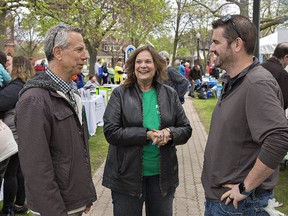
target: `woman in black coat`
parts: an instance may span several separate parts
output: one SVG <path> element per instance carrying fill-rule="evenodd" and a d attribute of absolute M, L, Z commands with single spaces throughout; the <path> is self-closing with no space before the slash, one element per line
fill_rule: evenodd
<path fill-rule="evenodd" d="M 104 115 L 104 133 L 106 138 L 109 143 L 109 149 L 104 171 L 103 180 L 103 185 L 111 189 L 114 209 L 114 215 L 123 216 L 141 216 L 144 202 L 146 207 L 146 215 L 159 215 L 172 216 L 173 210 L 173 200 L 175 191 L 179 183 L 178 174 L 178 164 L 176 152 L 176 145 L 181 145 L 186 143 L 191 135 L 192 129 L 179 99 L 176 90 L 162 83 L 166 77 L 167 79 L 166 62 L 155 50 L 152 46 L 142 46 L 133 52 L 127 61 L 125 67 L 128 77 L 122 85 L 114 89 L 111 96 Z"/>
<path fill-rule="evenodd" d="M 3 118 L 3 121 L 9 126 L 13 133 L 16 143 L 18 139 L 17 133 L 14 122 L 15 112 L 15 107 L 18 100 L 18 95 L 21 89 L 23 88 L 26 81 L 33 77 L 35 73 L 34 69 L 30 61 L 22 56 L 13 58 L 13 68 L 11 73 L 12 81 L 5 88 L 0 91 L 0 112 Z M 19 159 L 17 154 L 15 154 L 10 157 L 9 163 L 4 176 L 4 196 L 3 203 L 2 212 L 6 214 L 21 213 L 26 213 L 28 210 L 25 204 L 25 199 L 24 178 L 21 171 Z"/>

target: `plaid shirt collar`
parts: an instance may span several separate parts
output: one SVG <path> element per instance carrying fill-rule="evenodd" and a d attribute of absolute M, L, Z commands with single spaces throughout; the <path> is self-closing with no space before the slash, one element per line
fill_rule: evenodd
<path fill-rule="evenodd" d="M 55 74 L 48 68 L 47 67 L 46 72 L 51 78 L 53 80 L 58 84 L 59 88 L 59 90 L 65 94 L 76 112 L 77 114 L 79 110 L 78 109 L 76 101 L 74 94 L 74 90 L 70 88 L 69 83 L 68 85 L 65 81 Z"/>
<path fill-rule="evenodd" d="M 55 74 L 48 68 L 47 67 L 46 72 L 53 80 L 54 81 L 57 83 L 60 89 L 60 92 L 61 90 L 64 94 L 68 94 L 70 91 L 71 90 L 69 84 L 68 85 L 65 81 Z"/>

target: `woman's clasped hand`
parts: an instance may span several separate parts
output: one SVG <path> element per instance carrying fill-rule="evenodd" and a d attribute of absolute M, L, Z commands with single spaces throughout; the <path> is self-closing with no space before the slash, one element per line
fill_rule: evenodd
<path fill-rule="evenodd" d="M 166 145 L 171 139 L 172 141 L 171 135 L 169 131 L 165 129 L 159 130 L 152 129 L 152 131 L 148 131 L 147 133 L 147 137 L 152 140 L 153 144 L 158 146 L 159 147 Z"/>

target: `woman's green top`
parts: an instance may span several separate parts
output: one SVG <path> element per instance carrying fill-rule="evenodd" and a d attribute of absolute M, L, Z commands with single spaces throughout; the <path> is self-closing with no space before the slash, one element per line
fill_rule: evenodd
<path fill-rule="evenodd" d="M 160 115 L 158 105 L 157 93 L 156 89 L 152 89 L 150 90 L 142 93 L 142 97 L 143 117 L 143 127 L 148 128 L 149 132 L 153 129 L 159 130 L 160 128 Z M 144 146 L 143 155 L 143 176 L 149 176 L 158 175 L 160 172 L 160 150 L 156 145 L 152 143 L 152 140 L 149 140 L 149 144 Z"/>

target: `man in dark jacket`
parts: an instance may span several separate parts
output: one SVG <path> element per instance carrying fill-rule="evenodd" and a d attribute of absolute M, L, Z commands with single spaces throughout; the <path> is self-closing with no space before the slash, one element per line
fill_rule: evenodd
<path fill-rule="evenodd" d="M 192 98 L 196 97 L 194 96 L 195 84 L 197 84 L 197 80 L 200 81 L 202 81 L 202 77 L 200 67 L 199 65 L 194 65 L 191 69 L 189 73 L 188 78 L 190 82 L 191 85 L 190 90 L 188 96 L 191 96 Z"/>
<path fill-rule="evenodd" d="M 165 83 L 165 84 L 170 86 L 175 89 L 182 104 L 185 102 L 184 97 L 185 93 L 187 92 L 189 85 L 189 83 L 187 79 L 182 75 L 173 67 L 169 65 L 170 63 L 170 57 L 168 52 L 166 51 L 162 51 L 158 53 L 166 60 L 167 66 L 168 79 Z"/>
<path fill-rule="evenodd" d="M 284 69 L 288 64 L 288 42 L 282 42 L 284 43 L 279 43 L 276 47 L 274 51 L 273 56 L 264 63 L 262 65 L 264 68 L 271 72 L 272 75 L 274 76 L 278 83 L 281 89 L 283 95 L 284 101 L 284 109 L 287 109 L 288 105 L 288 72 Z"/>
<path fill-rule="evenodd" d="M 49 65 L 45 72 L 40 74 L 33 79 L 28 81 L 23 89 L 20 93 L 20 98 L 16 107 L 16 128 L 18 132 L 19 140 L 19 156 L 21 166 L 25 180 L 25 186 L 27 198 L 27 204 L 34 215 L 49 216 L 79 216 L 89 211 L 92 204 L 96 199 L 96 193 L 92 180 L 88 144 L 88 138 L 87 131 L 85 127 L 85 120 L 82 116 L 82 106 L 80 96 L 71 89 L 69 87 L 72 75 L 79 74 L 88 56 L 80 29 L 70 26 L 59 25 L 48 30 L 45 37 L 45 52 Z"/>

